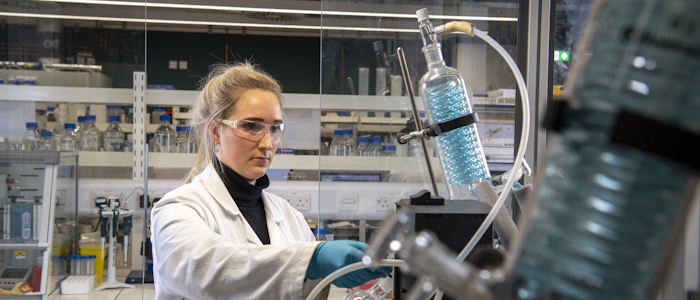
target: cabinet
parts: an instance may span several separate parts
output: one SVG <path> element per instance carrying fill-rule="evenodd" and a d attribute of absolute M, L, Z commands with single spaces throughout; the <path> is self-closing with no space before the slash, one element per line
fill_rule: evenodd
<path fill-rule="evenodd" d="M 3 213 L 2 231 L 3 237 L 0 243 L 1 258 L 0 288 L 11 289 L 20 282 L 30 282 L 27 289 L 26 298 L 46 299 L 48 295 L 56 291 L 60 283 L 69 273 L 68 258 L 77 251 L 76 245 L 77 237 L 77 198 L 78 158 L 77 153 L 43 152 L 23 152 L 5 151 L 0 153 L 0 189 L 7 192 L 0 195 Z"/>

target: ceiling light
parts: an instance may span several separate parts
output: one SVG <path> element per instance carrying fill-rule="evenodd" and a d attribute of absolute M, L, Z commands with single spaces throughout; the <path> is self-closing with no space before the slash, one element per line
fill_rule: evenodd
<path fill-rule="evenodd" d="M 101 5 L 124 6 L 162 8 L 188 9 L 207 10 L 218 10 L 248 12 L 268 12 L 288 14 L 305 14 L 314 15 L 337 16 L 368 17 L 375 17 L 398 18 L 416 19 L 416 14 L 410 14 L 379 13 L 365 12 L 336 11 L 320 10 L 281 9 L 269 8 L 261 8 L 208 5 L 164 3 L 141 2 L 119 1 L 72 0 L 39 0 L 37 1 L 83 4 Z M 493 21 L 516 22 L 518 18 L 508 17 L 461 16 L 443 15 L 431 15 L 431 19 L 441 19 L 471 21 Z"/>

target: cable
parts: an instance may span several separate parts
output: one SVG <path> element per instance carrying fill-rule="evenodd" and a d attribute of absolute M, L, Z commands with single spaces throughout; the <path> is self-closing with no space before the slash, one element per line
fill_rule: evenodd
<path fill-rule="evenodd" d="M 122 205 L 120 205 L 125 207 L 119 207 L 123 209 L 127 209 L 129 208 L 125 206 L 128 204 L 127 199 L 133 195 L 137 189 L 141 189 L 141 191 L 144 191 L 144 189 L 140 187 L 135 187 L 130 194 L 124 198 L 124 201 L 122 201 Z"/>
<path fill-rule="evenodd" d="M 361 262 L 357 262 L 343 267 L 333 272 L 327 276 L 314 288 L 306 299 L 309 300 L 314 300 L 323 289 L 334 280 L 341 276 L 354 271 L 369 267 L 383 266 L 396 267 L 401 267 L 404 262 L 403 260 L 393 259 L 383 259 L 385 260 L 378 261 L 377 265 L 368 266 Z"/>

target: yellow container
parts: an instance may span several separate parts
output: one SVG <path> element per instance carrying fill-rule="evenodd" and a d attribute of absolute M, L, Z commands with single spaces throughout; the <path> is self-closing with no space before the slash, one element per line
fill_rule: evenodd
<path fill-rule="evenodd" d="M 104 265 L 104 258 L 102 255 L 102 248 L 100 247 L 80 246 L 80 255 L 92 255 L 96 256 L 95 262 L 95 266 L 96 284 L 100 284 L 102 281 Z"/>

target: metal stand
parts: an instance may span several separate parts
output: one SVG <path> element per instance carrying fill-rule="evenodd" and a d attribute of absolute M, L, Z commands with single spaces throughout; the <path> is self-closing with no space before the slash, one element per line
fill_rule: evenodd
<path fill-rule="evenodd" d="M 115 263 L 116 249 L 116 243 L 115 239 L 117 230 L 115 224 L 118 224 L 118 219 L 119 215 L 114 214 L 115 211 L 122 215 L 127 216 L 132 214 L 131 210 L 123 210 L 116 207 L 109 207 L 111 208 L 102 210 L 102 216 L 108 218 L 108 232 L 109 236 L 108 259 L 108 278 L 93 290 L 97 291 L 105 289 L 120 288 L 134 288 L 134 286 L 116 280 L 116 267 Z M 115 221 L 114 218 L 118 218 Z"/>

